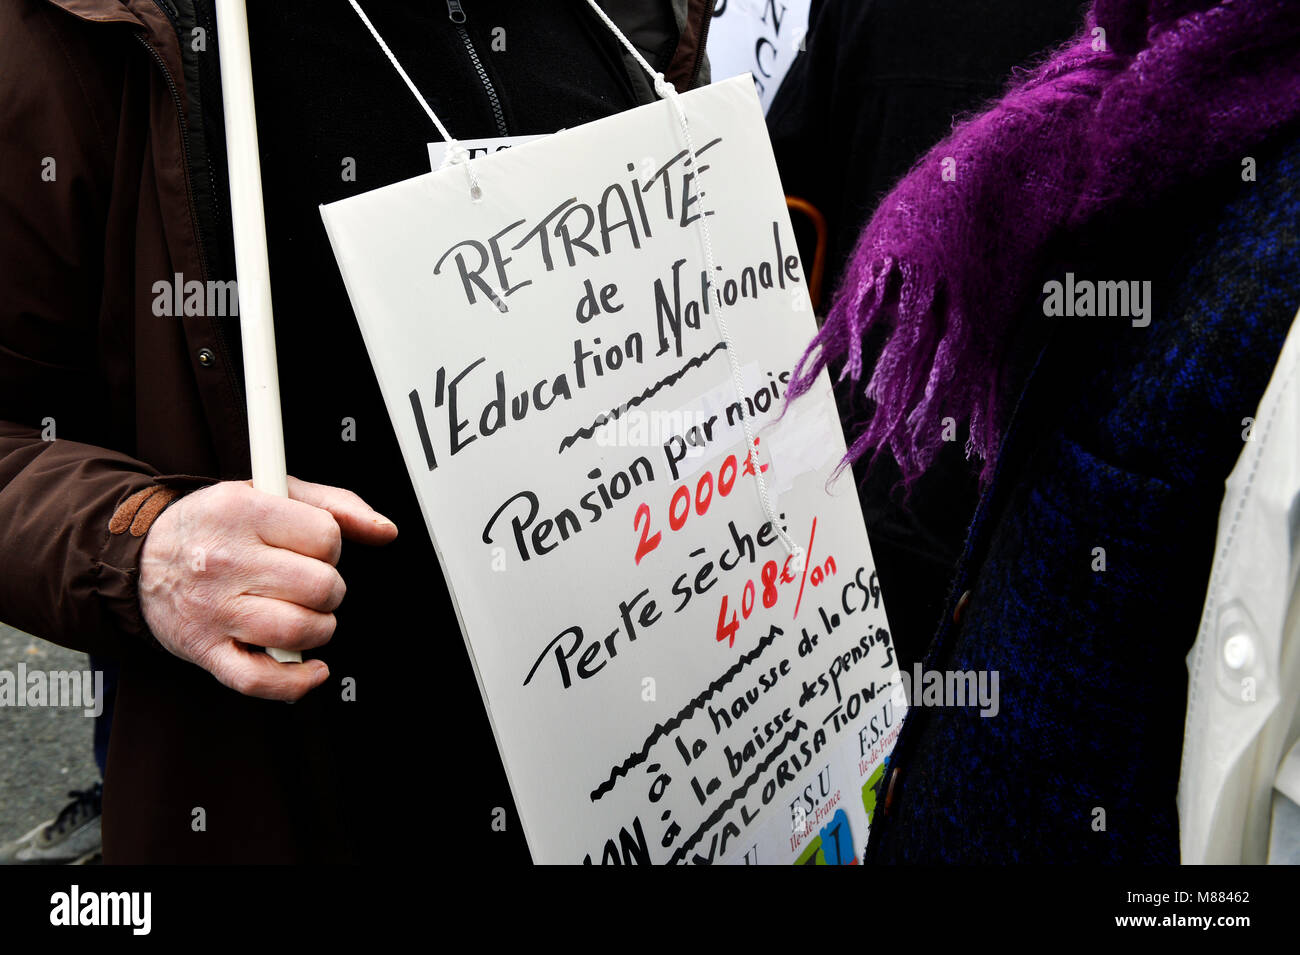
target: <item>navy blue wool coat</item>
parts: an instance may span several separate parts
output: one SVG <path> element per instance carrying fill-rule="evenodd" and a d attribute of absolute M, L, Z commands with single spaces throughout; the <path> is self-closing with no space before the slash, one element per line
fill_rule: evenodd
<path fill-rule="evenodd" d="M 1147 328 L 1123 318 L 1045 318 L 1040 301 L 1024 318 L 1020 399 L 1000 451 L 995 478 L 980 500 L 955 574 L 948 606 L 925 658 L 926 669 L 999 671 L 999 711 L 983 718 L 978 708 L 914 707 L 881 784 L 865 862 L 1178 862 L 1176 803 L 1187 686 L 1186 656 L 1194 640 L 1209 574 L 1223 489 L 1300 302 L 1300 140 L 1293 131 L 1248 154 L 1257 162 L 1257 181 L 1243 181 L 1242 168 L 1228 168 L 1147 210 L 1129 210 L 1055 250 L 1049 280 L 1070 269 L 1078 279 L 1150 280 L 1153 308 Z"/>

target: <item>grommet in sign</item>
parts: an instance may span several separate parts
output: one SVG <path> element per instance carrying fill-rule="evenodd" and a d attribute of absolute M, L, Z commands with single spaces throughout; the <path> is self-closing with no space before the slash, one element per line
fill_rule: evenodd
<path fill-rule="evenodd" d="M 216 354 L 210 349 L 205 347 L 199 350 L 197 356 L 199 363 L 204 367 L 212 367 L 216 362 Z"/>

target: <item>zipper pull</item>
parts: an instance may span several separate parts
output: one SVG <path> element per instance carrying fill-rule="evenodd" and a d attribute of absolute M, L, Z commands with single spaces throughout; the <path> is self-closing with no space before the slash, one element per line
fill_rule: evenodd
<path fill-rule="evenodd" d="M 453 23 L 460 24 L 464 24 L 467 18 L 460 0 L 447 0 L 449 18 Z"/>

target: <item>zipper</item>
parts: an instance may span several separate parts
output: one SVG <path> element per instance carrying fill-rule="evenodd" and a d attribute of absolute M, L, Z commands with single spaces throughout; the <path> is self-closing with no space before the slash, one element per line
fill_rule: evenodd
<path fill-rule="evenodd" d="M 212 205 L 213 223 L 221 223 L 223 219 L 221 194 L 218 188 L 214 163 L 209 153 L 206 164 L 209 184 L 209 194 Z M 216 29 L 210 11 L 204 9 L 202 3 L 193 3 L 193 9 L 196 26 L 205 29 L 209 36 L 216 36 Z M 209 72 L 207 80 L 203 78 L 204 63 L 200 63 L 195 70 L 200 75 L 200 94 L 196 99 L 201 102 L 203 85 L 214 80 L 219 87 L 221 81 L 219 67 Z M 182 58 L 186 47 L 182 41 Z"/>
<path fill-rule="evenodd" d="M 177 113 L 180 130 L 187 202 L 196 233 L 197 249 L 202 277 L 205 281 L 211 278 L 202 225 L 194 199 L 191 183 L 192 170 L 190 131 L 180 92 L 173 76 L 162 57 L 143 33 L 136 33 L 135 37 L 155 61 L 165 78 Z M 228 342 L 220 321 L 212 320 L 215 338 L 227 378 L 234 390 L 236 398 L 242 403 L 243 399 L 242 387 L 235 374 Z M 155 5 L 166 15 L 175 28 L 176 22 L 168 8 L 161 0 L 154 0 Z"/>
<path fill-rule="evenodd" d="M 453 23 L 487 95 L 499 135 L 505 137 L 510 135 L 500 100 L 465 26 L 467 16 L 460 0 L 447 0 L 447 4 L 449 20 Z"/>
<path fill-rule="evenodd" d="M 145 34 L 137 33 L 136 38 L 156 62 L 167 82 L 177 114 L 180 126 L 182 149 L 186 180 L 186 193 L 191 215 L 196 227 L 196 231 L 200 233 L 197 247 L 204 279 L 209 279 L 206 254 L 196 207 L 189 184 L 191 173 L 191 156 L 188 123 L 185 114 L 179 89 L 171 73 L 161 55 L 149 42 Z"/>
<path fill-rule="evenodd" d="M 692 72 L 688 89 L 693 89 L 697 84 L 703 65 L 707 49 L 707 42 L 712 22 L 714 18 L 713 5 L 709 2 L 705 7 L 705 14 L 701 27 L 695 65 Z"/>

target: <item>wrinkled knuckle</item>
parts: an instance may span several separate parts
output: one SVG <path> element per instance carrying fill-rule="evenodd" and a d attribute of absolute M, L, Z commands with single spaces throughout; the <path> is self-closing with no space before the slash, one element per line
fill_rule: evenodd
<path fill-rule="evenodd" d="M 267 691 L 267 681 L 256 673 L 248 671 L 240 671 L 236 679 L 238 684 L 236 688 L 239 693 L 246 696 L 254 696 L 258 697 L 265 696 Z"/>
<path fill-rule="evenodd" d="M 248 519 L 261 525 L 268 524 L 279 518 L 288 503 L 286 499 L 250 490 L 243 504 Z"/>
<path fill-rule="evenodd" d="M 301 584 L 302 605 L 314 608 L 319 607 L 325 603 L 331 590 L 330 586 L 324 575 L 312 574 L 303 580 Z"/>
<path fill-rule="evenodd" d="M 221 680 L 235 692 L 245 695 L 249 695 L 251 691 L 251 679 L 247 674 L 240 671 L 236 671 L 226 675 L 226 678 Z M 217 674 L 219 679 L 222 679 L 221 674 Z"/>
<path fill-rule="evenodd" d="M 330 568 L 328 572 L 313 573 L 304 583 L 305 595 L 308 601 L 306 605 L 324 612 L 330 612 L 337 607 L 342 598 L 342 592 L 344 588 L 341 577 Z"/>
<path fill-rule="evenodd" d="M 208 506 L 216 510 L 225 510 L 242 506 L 247 499 L 245 492 L 249 490 L 245 485 L 235 482 L 222 482 L 210 486 L 202 492 L 202 499 L 196 496 L 195 500 L 204 500 Z"/>
<path fill-rule="evenodd" d="M 241 615 L 236 627 L 242 642 L 256 646 L 284 647 L 287 635 L 291 629 L 285 614 L 260 603 L 255 611 Z"/>
<path fill-rule="evenodd" d="M 342 534 L 339 526 L 332 516 L 322 512 L 323 520 L 318 532 L 318 539 L 321 552 L 329 555 L 329 563 L 336 563 L 341 555 L 342 547 Z"/>
<path fill-rule="evenodd" d="M 305 621 L 300 632 L 302 642 L 301 649 L 308 649 L 317 648 L 326 644 L 331 640 L 337 626 L 337 620 L 332 613 L 311 620 Z"/>
<path fill-rule="evenodd" d="M 215 656 L 211 651 L 204 654 L 197 662 L 206 669 L 220 682 L 236 692 L 244 693 L 249 674 L 232 660 Z"/>
<path fill-rule="evenodd" d="M 295 616 L 284 635 L 285 641 L 284 645 L 287 649 L 306 650 L 321 646 L 330 639 L 333 628 L 320 619 L 320 615 L 306 611 Z"/>
<path fill-rule="evenodd" d="M 280 624 L 275 635 L 275 646 L 289 650 L 303 650 L 313 646 L 313 632 L 312 623 L 307 613 L 291 612 L 283 615 L 280 619 Z"/>
<path fill-rule="evenodd" d="M 330 567 L 330 572 L 322 578 L 320 608 L 321 613 L 332 613 L 338 609 L 338 605 L 343 603 L 343 595 L 347 593 L 347 586 L 343 579 L 336 570 Z"/>
<path fill-rule="evenodd" d="M 230 500 L 228 486 L 224 483 L 217 483 L 201 489 L 183 499 L 182 506 L 186 508 L 198 508 L 202 506 L 219 507 Z"/>

